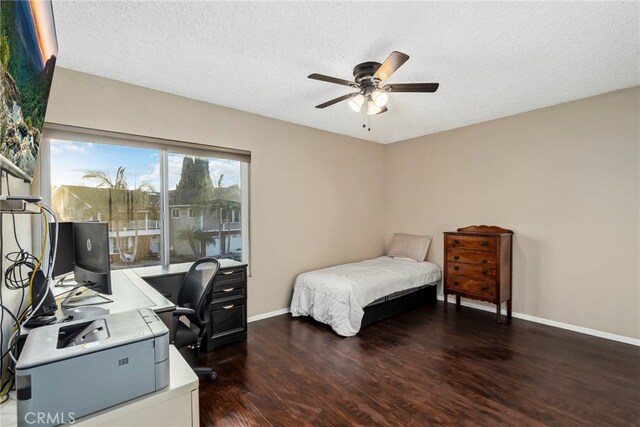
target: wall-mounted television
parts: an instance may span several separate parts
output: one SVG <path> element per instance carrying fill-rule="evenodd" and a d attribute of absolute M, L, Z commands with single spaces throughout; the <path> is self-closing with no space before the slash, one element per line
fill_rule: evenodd
<path fill-rule="evenodd" d="M 0 168 L 21 179 L 31 183 L 40 146 L 41 138 L 58 49 L 52 5 L 50 0 L 12 1 L 1 0 L 0 5 Z"/>

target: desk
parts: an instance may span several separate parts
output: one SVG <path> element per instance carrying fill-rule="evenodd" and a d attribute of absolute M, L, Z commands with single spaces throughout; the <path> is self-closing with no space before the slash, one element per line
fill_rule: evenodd
<path fill-rule="evenodd" d="M 102 304 L 99 306 L 109 309 L 109 313 L 116 313 L 148 307 L 153 309 L 168 327 L 172 324 L 171 313 L 175 308 L 175 304 L 158 292 L 136 273 L 134 269 L 127 269 L 123 270 L 113 270 L 111 273 L 111 279 L 112 295 L 107 296 L 114 302 Z M 67 287 L 54 287 L 54 294 L 60 294 L 70 289 Z M 66 317 L 60 307 L 55 315 L 60 319 Z"/>
<path fill-rule="evenodd" d="M 170 383 L 166 388 L 79 419 L 72 425 L 85 427 L 94 426 L 119 426 L 123 427 L 132 426 L 199 426 L 199 413 L 198 378 L 174 346 L 170 346 Z M 11 400 L 0 407 L 0 427 L 17 427 L 17 403 L 15 399 L 15 392 L 11 392 Z"/>
<path fill-rule="evenodd" d="M 188 262 L 186 263 L 171 264 L 168 266 L 160 266 L 162 265 L 132 268 L 131 270 L 141 277 L 146 280 L 150 279 L 167 277 L 168 276 L 184 276 L 187 272 L 193 263 Z M 218 259 L 219 264 L 222 271 L 238 267 L 246 266 L 246 264 L 230 259 Z"/>
<path fill-rule="evenodd" d="M 219 259 L 220 268 L 213 282 L 213 287 L 206 314 L 206 324 L 205 339 L 202 350 L 209 353 L 218 346 L 233 342 L 246 340 L 247 334 L 247 312 L 246 308 L 247 294 L 247 265 L 240 262 L 228 259 Z M 172 296 L 175 302 L 181 284 L 192 263 L 181 263 L 168 266 L 151 266 L 132 269 L 135 274 L 143 278 L 154 287 Z"/>

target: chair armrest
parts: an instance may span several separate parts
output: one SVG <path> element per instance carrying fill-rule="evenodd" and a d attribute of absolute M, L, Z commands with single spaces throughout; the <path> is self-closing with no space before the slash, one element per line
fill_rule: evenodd
<path fill-rule="evenodd" d="M 195 310 L 190 308 L 184 307 L 176 307 L 176 308 L 172 313 L 174 317 L 179 317 L 185 315 L 193 315 L 195 314 Z"/>
<path fill-rule="evenodd" d="M 195 314 L 195 310 L 190 308 L 184 307 L 176 306 L 175 310 L 172 311 L 172 328 L 170 340 L 172 344 L 175 339 L 175 335 L 177 331 L 179 320 L 181 316 L 186 316 Z"/>

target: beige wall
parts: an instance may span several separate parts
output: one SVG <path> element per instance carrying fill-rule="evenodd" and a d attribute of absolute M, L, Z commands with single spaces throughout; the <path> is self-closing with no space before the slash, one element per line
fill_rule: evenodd
<path fill-rule="evenodd" d="M 395 231 L 433 234 L 434 238 L 428 258 L 442 264 L 442 232 L 471 224 L 495 224 L 515 230 L 514 311 L 522 313 L 635 338 L 640 338 L 640 215 L 639 88 L 630 89 L 416 139 L 383 146 L 64 69 L 57 68 L 46 120 L 50 122 L 251 150 L 251 277 L 249 283 L 249 315 L 254 315 L 288 307 L 294 277 L 301 271 L 380 255 Z"/>
<path fill-rule="evenodd" d="M 250 259 L 252 276 L 249 280 L 249 316 L 288 307 L 294 279 L 297 274 L 307 270 L 380 255 L 383 250 L 384 203 L 384 146 L 288 123 L 60 68 L 56 68 L 46 119 L 49 122 L 250 150 L 253 154 L 250 169 Z"/>
<path fill-rule="evenodd" d="M 636 87 L 599 96 L 389 145 L 386 154 L 386 237 L 387 245 L 394 232 L 426 233 L 434 236 L 428 259 L 442 265 L 443 232 L 473 224 L 497 225 L 515 230 L 513 307 L 516 312 L 640 339 L 640 171 L 640 106 L 640 88 Z"/>

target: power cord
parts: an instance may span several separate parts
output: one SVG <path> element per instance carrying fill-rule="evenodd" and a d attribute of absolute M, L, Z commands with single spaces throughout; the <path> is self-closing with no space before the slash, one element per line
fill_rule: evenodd
<path fill-rule="evenodd" d="M 9 399 L 9 392 L 13 387 L 15 379 L 14 367 L 17 362 L 16 358 L 18 339 L 22 330 L 22 326 L 30 320 L 43 304 L 46 296 L 52 290 L 46 285 L 46 293 L 39 300 L 37 306 L 33 307 L 34 300 L 32 301 L 34 279 L 44 260 L 47 244 L 47 238 L 50 242 L 50 253 L 48 259 L 46 281 L 47 285 L 51 277 L 56 256 L 56 248 L 53 242 L 58 240 L 58 234 L 57 217 L 52 209 L 44 204 L 38 203 L 44 226 L 44 237 L 40 257 L 36 258 L 22 249 L 7 256 L 8 260 L 12 262 L 5 275 L 5 285 L 10 289 L 19 289 L 23 292 L 17 316 L 8 309 L 2 302 L 2 296 L 0 291 L 0 299 L 2 318 L 4 318 L 4 311 L 8 312 L 14 321 L 14 329 L 8 343 L 7 350 L 0 355 L 0 362 L 9 356 L 11 361 L 6 359 L 0 383 L 0 405 Z M 55 228 L 55 241 L 49 231 L 49 221 L 45 212 L 49 213 L 52 217 Z M 22 312 L 22 304 L 24 300 L 24 292 L 28 287 L 28 304 Z M 31 275 L 26 277 L 22 275 L 22 270 L 25 266 L 33 269 Z M 14 219 L 14 236 L 19 247 L 16 228 Z M 3 248 L 3 238 L 0 234 L 0 255 Z M 5 337 L 1 336 L 0 342 Z M 3 258 L 0 257 L 0 264 Z M 10 366 L 12 361 L 14 366 Z"/>

